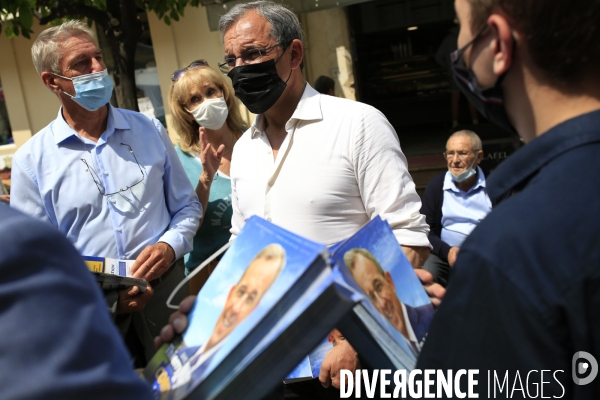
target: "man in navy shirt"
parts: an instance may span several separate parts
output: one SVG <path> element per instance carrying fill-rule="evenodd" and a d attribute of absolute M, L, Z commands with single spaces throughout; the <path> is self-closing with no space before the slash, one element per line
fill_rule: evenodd
<path fill-rule="evenodd" d="M 66 238 L 49 225 L 26 216 L 4 204 L 0 204 L 0 239 L 2 246 L 0 253 L 0 344 L 0 386 L 3 400 L 13 399 L 100 400 L 113 399 L 132 400 L 152 398 L 150 386 L 134 373 L 127 351 L 115 326 L 111 323 L 102 294 L 79 254 Z"/>
<path fill-rule="evenodd" d="M 527 144 L 495 170 L 488 180 L 488 193 L 492 201 L 509 190 L 513 195 L 501 203 L 475 229 L 461 248 L 445 298 L 434 319 L 417 365 L 421 369 L 479 369 L 477 391 L 481 398 L 549 398 L 600 399 L 600 377 L 596 377 L 600 355 L 600 73 L 600 2 L 556 0 L 551 2 L 538 0 L 454 0 L 461 27 L 453 67 L 458 84 L 488 119 L 509 129 L 515 129 Z"/>

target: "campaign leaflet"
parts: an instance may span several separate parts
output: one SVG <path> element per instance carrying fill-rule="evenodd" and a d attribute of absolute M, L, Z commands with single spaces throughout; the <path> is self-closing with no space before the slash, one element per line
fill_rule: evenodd
<path fill-rule="evenodd" d="M 307 379 L 318 378 L 322 362 L 325 356 L 334 346 L 327 336 L 325 337 L 316 348 L 311 351 L 294 370 L 287 375 L 284 381 L 287 383 Z"/>
<path fill-rule="evenodd" d="M 427 294 L 412 268 L 388 223 L 377 216 L 350 238 L 335 246 L 330 256 L 330 263 L 338 268 L 348 285 L 363 294 L 365 298 L 354 309 L 354 322 L 340 325 L 341 332 L 355 347 L 360 356 L 371 357 L 375 361 L 375 353 L 372 346 L 374 340 L 395 369 L 413 369 L 434 313 L 434 308 Z M 362 333 L 353 328 L 358 325 L 362 326 Z M 360 346 L 364 346 L 361 355 Z"/>
<path fill-rule="evenodd" d="M 163 345 L 144 371 L 144 375 L 151 383 L 158 399 L 183 399 L 212 375 L 214 370 L 218 369 L 219 374 L 224 374 L 222 366 L 237 363 L 232 357 L 243 356 L 256 345 L 247 341 L 261 338 L 277 324 L 280 315 L 284 314 L 323 271 L 328 266 L 324 257 L 325 246 L 300 237 L 257 217 L 251 217 L 226 253 L 200 292 L 189 316 L 189 324 L 181 339 L 173 343 Z"/>

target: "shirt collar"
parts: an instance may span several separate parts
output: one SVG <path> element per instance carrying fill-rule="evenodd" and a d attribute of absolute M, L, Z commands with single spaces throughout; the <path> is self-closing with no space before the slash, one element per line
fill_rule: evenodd
<path fill-rule="evenodd" d="M 289 129 L 289 124 L 293 124 L 296 120 L 321 120 L 323 119 L 320 101 L 320 93 L 314 89 L 307 83 L 302 96 L 292 116 L 285 126 Z M 251 137 L 254 137 L 264 131 L 264 118 L 263 114 L 259 114 L 255 119 L 255 120 L 251 127 Z"/>
<path fill-rule="evenodd" d="M 469 189 L 467 193 L 474 191 L 480 187 L 485 188 L 486 186 L 486 180 L 485 175 L 480 167 L 476 165 L 477 175 L 477 181 L 474 186 Z M 456 185 L 452 179 L 452 175 L 449 169 L 446 173 L 443 185 L 443 190 L 451 190 L 455 192 L 459 192 L 460 190 Z"/>
<path fill-rule="evenodd" d="M 109 104 L 109 109 L 107 117 L 107 125 L 106 129 L 101 136 L 97 144 L 99 145 L 106 142 L 109 137 L 114 133 L 115 129 L 125 130 L 130 129 L 130 125 L 116 108 Z M 62 113 L 62 105 L 59 110 L 58 115 L 53 125 L 52 131 L 54 136 L 55 144 L 59 144 L 72 136 L 79 137 L 77 133 L 65 120 Z"/>
<path fill-rule="evenodd" d="M 587 144 L 600 141 L 600 109 L 571 119 L 555 126 L 517 151 L 501 164 L 488 179 L 488 194 L 492 201 L 496 201 L 504 194 L 524 184 L 550 162 L 561 155 L 577 147 Z"/>

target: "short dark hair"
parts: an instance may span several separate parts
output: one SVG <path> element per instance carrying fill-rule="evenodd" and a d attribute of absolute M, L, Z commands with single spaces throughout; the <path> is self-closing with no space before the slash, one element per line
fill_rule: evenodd
<path fill-rule="evenodd" d="M 315 80 L 314 87 L 319 93 L 324 94 L 329 94 L 330 90 L 335 88 L 335 81 L 331 78 L 327 76 L 320 76 Z"/>
<path fill-rule="evenodd" d="M 475 33 L 482 28 L 491 14 L 497 12 L 507 15 L 515 24 L 517 29 L 522 33 L 530 56 L 534 64 L 550 82 L 561 84 L 578 84 L 596 70 L 600 62 L 600 1 L 580 0 L 468 0 L 471 6 L 471 28 Z"/>

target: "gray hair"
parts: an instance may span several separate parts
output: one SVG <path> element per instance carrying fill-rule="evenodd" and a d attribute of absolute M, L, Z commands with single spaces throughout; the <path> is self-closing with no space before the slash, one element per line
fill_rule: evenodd
<path fill-rule="evenodd" d="M 345 253 L 343 257 L 345 263 L 347 267 L 351 272 L 353 274 L 354 265 L 356 256 L 360 255 L 369 260 L 373 263 L 376 268 L 381 275 L 385 276 L 384 270 L 379 262 L 371 252 L 363 248 L 353 248 Z"/>
<path fill-rule="evenodd" d="M 294 39 L 298 39 L 303 42 L 303 32 L 299 21 L 297 17 L 293 12 L 283 5 L 269 1 L 256 1 L 254 2 L 238 4 L 233 7 L 224 15 L 219 19 L 219 30 L 222 36 L 232 25 L 249 11 L 254 11 L 271 24 L 271 28 L 270 36 L 279 44 L 286 46 Z"/>
<path fill-rule="evenodd" d="M 472 150 L 477 151 L 482 150 L 482 143 L 480 138 L 475 132 L 468 130 L 462 130 L 454 133 L 449 137 L 448 141 L 454 137 L 467 137 L 470 139 L 471 145 Z"/>
<path fill-rule="evenodd" d="M 96 36 L 94 31 L 83 22 L 78 20 L 69 20 L 58 26 L 52 27 L 43 31 L 34 42 L 31 49 L 33 63 L 38 74 L 47 71 L 61 74 L 59 63 L 63 52 L 62 43 L 65 39 L 73 37 L 87 36 L 96 44 Z"/>

